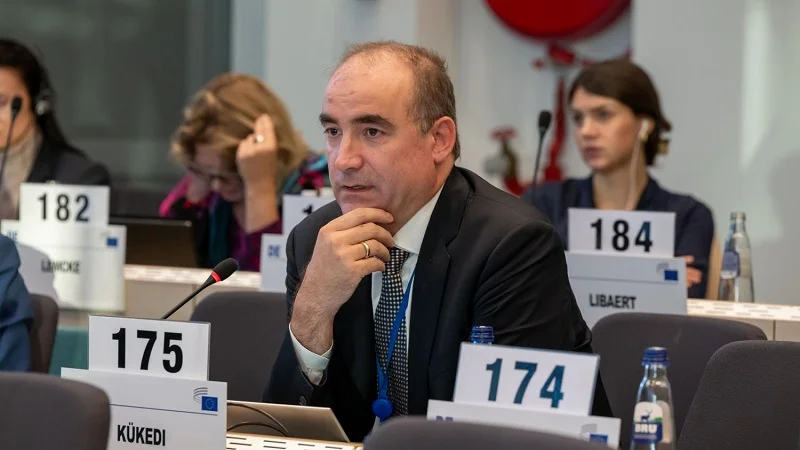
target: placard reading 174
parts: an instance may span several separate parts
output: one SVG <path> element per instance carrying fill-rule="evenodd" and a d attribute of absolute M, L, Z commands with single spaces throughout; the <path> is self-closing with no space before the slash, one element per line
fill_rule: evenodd
<path fill-rule="evenodd" d="M 38 184 L 32 183 L 23 183 L 20 188 L 20 222 L 24 224 L 44 223 L 83 224 L 98 226 L 108 226 L 109 204 L 109 188 L 105 186 L 90 186 L 66 185 L 51 183 Z"/>
<path fill-rule="evenodd" d="M 531 409 L 589 415 L 592 402 L 599 361 L 598 355 L 544 350 L 496 345 L 485 345 L 462 343 L 460 354 L 453 401 L 457 403 L 467 403 L 501 405 L 517 405 Z"/>
<path fill-rule="evenodd" d="M 568 231 L 569 251 L 574 252 L 595 252 L 617 254 L 638 254 L 659 257 L 672 257 L 674 252 L 675 232 L 675 212 L 628 211 L 570 208 L 568 212 Z"/>

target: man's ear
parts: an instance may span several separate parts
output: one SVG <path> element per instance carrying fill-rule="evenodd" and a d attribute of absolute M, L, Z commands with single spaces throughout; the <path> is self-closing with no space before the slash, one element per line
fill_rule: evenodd
<path fill-rule="evenodd" d="M 436 163 L 442 163 L 452 154 L 456 140 L 457 134 L 456 125 L 452 118 L 448 117 L 440 117 L 433 125 L 430 132 L 434 140 L 433 156 Z"/>

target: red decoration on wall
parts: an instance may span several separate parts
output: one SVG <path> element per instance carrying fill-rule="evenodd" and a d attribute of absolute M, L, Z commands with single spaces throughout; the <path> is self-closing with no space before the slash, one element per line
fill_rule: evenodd
<path fill-rule="evenodd" d="M 562 177 L 562 170 L 559 164 L 559 158 L 566 136 L 566 73 L 569 68 L 588 65 L 596 61 L 576 54 L 568 48 L 557 43 L 586 37 L 599 32 L 618 19 L 630 4 L 629 0 L 486 0 L 487 5 L 500 20 L 510 28 L 527 37 L 546 40 L 549 44 L 545 58 L 533 60 L 533 67 L 540 70 L 552 70 L 557 76 L 554 117 L 555 121 L 554 134 L 547 153 L 548 158 L 541 181 L 559 181 Z M 527 186 L 516 177 L 516 173 L 506 173 L 504 177 L 505 186 L 508 191 L 519 195 Z M 504 150 L 502 154 L 507 154 L 506 148 L 508 136 L 503 137 Z M 516 164 L 510 164 L 509 168 L 513 166 L 516 170 Z"/>
<path fill-rule="evenodd" d="M 487 4 L 496 16 L 509 27 L 526 36 L 537 39 L 559 39 L 564 40 L 584 38 L 599 32 L 618 19 L 621 14 L 628 8 L 631 0 L 486 0 Z"/>

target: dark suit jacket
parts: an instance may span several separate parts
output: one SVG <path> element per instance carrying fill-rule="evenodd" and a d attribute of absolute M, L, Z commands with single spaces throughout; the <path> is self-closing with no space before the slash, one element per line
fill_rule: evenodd
<path fill-rule="evenodd" d="M 5 236 L 0 235 L 0 371 L 29 371 L 31 364 L 31 351 L 29 335 L 29 330 L 32 324 L 33 316 L 30 295 L 18 271 L 20 264 L 19 254 L 13 241 Z"/>
<path fill-rule="evenodd" d="M 110 185 L 110 176 L 106 167 L 88 158 L 83 152 L 71 147 L 54 143 L 44 138 L 27 181 L 33 183 L 43 183 L 53 181 L 63 184 L 92 185 Z"/>
<path fill-rule="evenodd" d="M 523 201 L 498 189 L 468 170 L 455 167 L 447 180 L 433 212 L 425 234 L 417 264 L 413 293 L 409 355 L 409 414 L 425 415 L 429 399 L 452 400 L 460 346 L 463 341 L 468 341 L 472 325 L 489 325 L 494 328 L 496 344 L 547 349 L 591 352 L 591 334 L 582 317 L 569 284 L 564 252 L 558 235 L 542 214 Z M 335 318 L 333 352 L 321 386 L 312 386 L 301 372 L 288 332 L 274 368 L 265 401 L 331 407 L 349 437 L 355 441 L 362 441 L 375 423 L 370 404 L 377 396 L 371 282 L 369 275 L 363 279 L 348 302 L 343 305 Z M 292 230 L 287 243 L 287 296 L 289 315 L 305 268 L 311 258 L 319 229 L 342 213 L 335 202 L 316 211 Z M 594 414 L 611 415 L 602 383 L 598 382 Z"/>

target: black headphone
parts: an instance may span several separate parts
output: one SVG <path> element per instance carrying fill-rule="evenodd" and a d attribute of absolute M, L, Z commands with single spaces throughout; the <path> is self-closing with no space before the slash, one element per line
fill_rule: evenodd
<path fill-rule="evenodd" d="M 41 63 L 37 57 L 36 62 L 38 66 L 40 75 L 38 92 L 36 96 L 33 100 L 33 108 L 36 116 L 41 116 L 52 111 L 53 97 L 53 93 L 46 73 Z"/>

